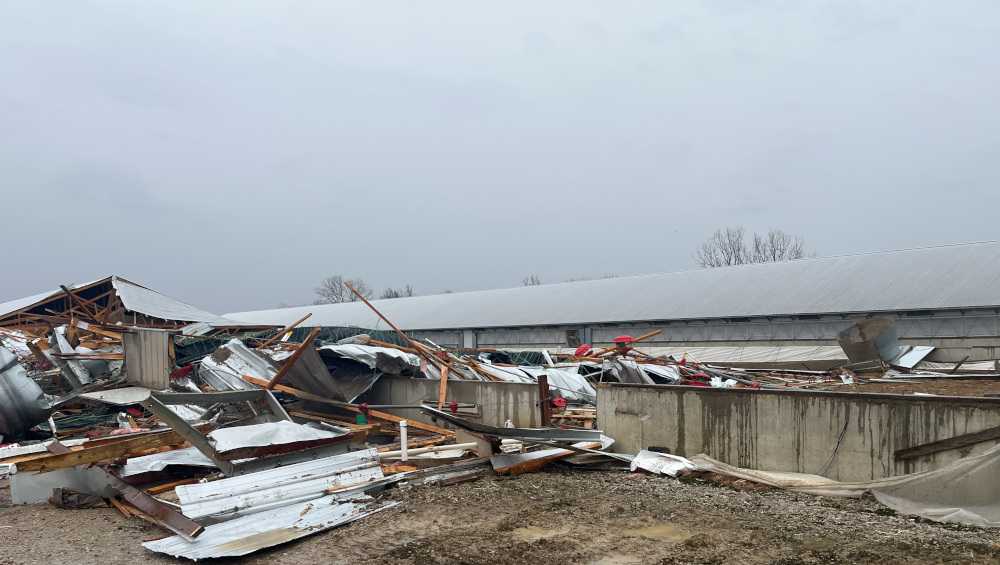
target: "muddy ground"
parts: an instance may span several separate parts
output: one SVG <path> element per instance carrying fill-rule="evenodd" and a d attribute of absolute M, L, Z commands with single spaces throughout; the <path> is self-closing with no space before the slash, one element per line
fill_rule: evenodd
<path fill-rule="evenodd" d="M 431 486 L 394 489 L 383 495 L 404 504 L 343 527 L 245 558 L 240 564 L 313 565 L 332 563 L 377 564 L 467 564 L 584 563 L 615 565 L 649 563 L 777 564 L 846 563 L 1000 563 L 1000 532 L 943 525 L 893 514 L 873 500 L 821 498 L 775 490 L 738 490 L 701 481 L 688 482 L 616 471 L 567 471 L 557 469 L 513 478 L 490 478 L 446 487 Z M 164 536 L 160 530 L 136 519 L 125 519 L 112 509 L 62 510 L 44 505 L 11 507 L 7 497 L 0 499 L 0 564 L 123 564 L 180 562 L 145 551 L 139 542 Z"/>

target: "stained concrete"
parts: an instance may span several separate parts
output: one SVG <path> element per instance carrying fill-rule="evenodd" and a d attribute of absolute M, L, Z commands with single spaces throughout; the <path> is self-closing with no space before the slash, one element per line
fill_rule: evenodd
<path fill-rule="evenodd" d="M 616 441 L 613 450 L 629 454 L 651 446 L 664 447 L 679 455 L 707 454 L 726 463 L 755 469 L 814 473 L 845 481 L 865 480 L 937 468 L 961 457 L 986 450 L 998 442 L 993 441 L 905 461 L 895 461 L 893 453 L 902 449 L 1000 425 L 1000 399 L 908 396 L 810 391 L 784 391 L 608 384 L 598 387 L 598 425 Z"/>
<path fill-rule="evenodd" d="M 503 426 L 508 418 L 518 427 L 536 427 L 540 425 L 540 416 L 538 407 L 538 386 L 532 384 L 448 380 L 448 402 L 455 401 L 460 403 L 475 404 L 478 408 L 478 421 L 491 426 Z M 423 403 L 437 405 L 439 381 L 435 380 L 382 376 L 366 396 L 368 404 L 416 405 Z M 417 409 L 392 409 L 391 412 L 404 417 L 430 422 L 429 418 Z"/>

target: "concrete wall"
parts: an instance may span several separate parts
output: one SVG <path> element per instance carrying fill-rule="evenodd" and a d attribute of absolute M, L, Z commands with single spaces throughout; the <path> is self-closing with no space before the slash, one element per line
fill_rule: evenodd
<path fill-rule="evenodd" d="M 792 471 L 819 474 L 843 481 L 864 480 L 936 468 L 969 454 L 982 452 L 997 442 L 988 442 L 959 450 L 951 450 L 907 461 L 895 462 L 894 451 L 1000 425 L 1000 399 L 983 399 L 824 392 L 708 389 L 696 387 L 628 385 L 600 385 L 598 388 L 598 425 L 616 441 L 614 450 L 629 454 L 650 446 L 666 447 L 679 456 L 703 453 L 730 464 L 769 471 Z"/>
<path fill-rule="evenodd" d="M 479 412 L 478 421 L 484 424 L 501 427 L 508 418 L 518 427 L 538 427 L 540 423 L 538 404 L 538 386 L 531 384 L 461 381 L 448 382 L 448 400 L 477 405 Z M 368 404 L 412 405 L 424 403 L 437 405 L 439 381 L 433 380 L 382 376 L 368 394 Z M 391 412 L 401 416 L 429 422 L 429 418 L 417 409 L 392 409 Z"/>

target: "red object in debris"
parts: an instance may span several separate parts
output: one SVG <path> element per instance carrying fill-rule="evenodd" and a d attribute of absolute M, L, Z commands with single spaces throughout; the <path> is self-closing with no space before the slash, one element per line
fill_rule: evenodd
<path fill-rule="evenodd" d="M 678 365 L 683 366 L 685 366 L 687 362 L 685 356 L 682 356 L 681 360 L 678 361 Z"/>
<path fill-rule="evenodd" d="M 457 401 L 454 400 L 450 402 L 448 406 L 450 411 L 454 414 L 458 414 L 458 405 Z"/>
<path fill-rule="evenodd" d="M 169 379 L 178 379 L 186 377 L 191 374 L 194 368 L 193 364 L 192 364 L 176 369 L 169 374 Z"/>
<path fill-rule="evenodd" d="M 589 344 L 582 344 L 575 350 L 574 355 L 578 357 L 586 355 L 592 351 L 592 346 Z"/>
<path fill-rule="evenodd" d="M 134 417 L 142 417 L 143 413 L 141 409 L 134 407 L 130 407 L 126 409 L 126 412 L 130 415 Z"/>
<path fill-rule="evenodd" d="M 619 346 L 626 346 L 634 342 L 635 342 L 635 338 L 631 336 L 627 335 L 621 335 L 621 336 L 614 337 L 612 341 Z"/>
<path fill-rule="evenodd" d="M 753 389 L 760 389 L 761 387 L 761 383 L 756 381 L 754 381 L 750 384 L 750 388 Z"/>
<path fill-rule="evenodd" d="M 710 379 L 709 375 L 703 372 L 699 372 L 694 374 L 689 378 L 696 379 L 701 379 L 706 381 L 710 380 Z"/>
<path fill-rule="evenodd" d="M 359 411 L 366 416 L 368 416 L 369 412 L 369 407 L 367 403 L 361 403 L 357 406 L 359 410 Z"/>
<path fill-rule="evenodd" d="M 559 397 L 552 397 L 551 402 L 552 406 L 561 409 L 567 407 L 567 402 L 565 398 Z"/>
<path fill-rule="evenodd" d="M 688 380 L 681 383 L 688 386 L 704 387 L 708 387 L 709 386 L 706 382 L 694 380 Z"/>

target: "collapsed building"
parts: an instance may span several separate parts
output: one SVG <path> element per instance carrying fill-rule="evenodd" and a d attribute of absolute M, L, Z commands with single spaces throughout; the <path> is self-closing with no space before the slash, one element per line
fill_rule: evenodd
<path fill-rule="evenodd" d="M 402 484 L 451 484 L 495 474 L 531 473 L 552 465 L 751 482 L 823 496 L 872 496 L 896 512 L 971 526 L 1000 527 L 1000 493 L 991 487 L 1000 459 L 1000 378 L 993 349 L 998 341 L 1000 245 L 969 245 L 512 289 L 216 315 L 115 275 L 0 304 L 0 442 L 0 476 L 7 474 L 14 503 L 81 507 L 106 504 L 170 533 L 142 544 L 150 551 L 192 559 L 239 556 L 358 520 L 401 504 L 380 494 Z"/>

